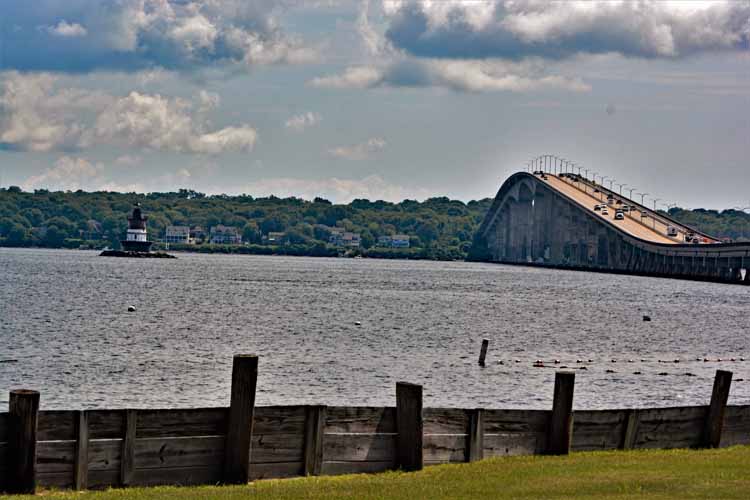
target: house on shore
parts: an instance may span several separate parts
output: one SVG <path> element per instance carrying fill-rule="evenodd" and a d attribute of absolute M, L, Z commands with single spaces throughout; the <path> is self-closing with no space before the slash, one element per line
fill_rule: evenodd
<path fill-rule="evenodd" d="M 221 225 L 211 227 L 210 232 L 210 244 L 236 245 L 240 245 L 242 242 L 241 234 L 239 228 Z"/>
<path fill-rule="evenodd" d="M 385 236 L 380 236 L 378 239 L 378 246 L 382 247 L 397 248 L 410 248 L 410 239 L 408 235 L 400 234 Z"/>
<path fill-rule="evenodd" d="M 165 231 L 165 235 L 164 242 L 174 244 L 193 244 L 195 240 L 192 240 L 190 235 L 191 231 L 189 226 L 167 226 Z"/>

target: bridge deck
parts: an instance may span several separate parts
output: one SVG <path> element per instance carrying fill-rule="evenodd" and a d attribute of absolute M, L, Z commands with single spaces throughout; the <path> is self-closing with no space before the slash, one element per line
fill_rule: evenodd
<path fill-rule="evenodd" d="M 603 215 L 601 211 L 595 211 L 594 206 L 599 204 L 606 203 L 606 195 L 602 192 L 594 194 L 592 186 L 582 183 L 576 183 L 551 174 L 546 174 L 546 180 L 539 179 L 543 182 L 582 205 L 599 217 L 606 219 L 619 227 L 624 231 L 638 238 L 656 243 L 677 244 L 684 243 L 688 229 L 675 225 L 678 230 L 678 236 L 673 238 L 667 236 L 667 229 L 668 225 L 658 218 L 654 218 L 652 212 L 647 210 L 648 218 L 642 218 L 640 210 L 625 213 L 625 220 L 615 220 L 615 208 L 620 205 L 609 206 L 607 215 Z M 622 199 L 624 203 L 631 205 L 635 204 L 623 196 L 616 195 L 616 199 Z"/>

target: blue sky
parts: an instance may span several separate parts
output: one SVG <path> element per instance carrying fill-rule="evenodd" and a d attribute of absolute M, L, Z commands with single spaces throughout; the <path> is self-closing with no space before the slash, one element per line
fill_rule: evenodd
<path fill-rule="evenodd" d="M 750 134 L 750 1 L 666 1 L 550 2 L 538 0 L 444 0 L 440 1 L 262 0 L 4 0 L 0 5 L 0 184 L 36 188 L 134 191 L 166 191 L 184 187 L 214 193 L 315 197 L 320 195 L 342 203 L 358 197 L 393 200 L 445 195 L 465 200 L 492 196 L 506 177 L 539 153 L 557 154 L 670 203 L 688 207 L 724 208 L 750 205 L 748 149 Z"/>

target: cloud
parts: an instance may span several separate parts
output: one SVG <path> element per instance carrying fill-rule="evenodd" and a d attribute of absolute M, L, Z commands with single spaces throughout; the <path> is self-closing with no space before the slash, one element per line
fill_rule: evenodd
<path fill-rule="evenodd" d="M 87 30 L 82 25 L 75 23 L 69 23 L 62 19 L 56 26 L 50 26 L 46 27 L 46 31 L 50 34 L 62 37 L 79 37 L 86 36 Z"/>
<path fill-rule="evenodd" d="M 333 148 L 328 150 L 329 155 L 339 158 L 349 160 L 363 160 L 368 159 L 371 155 L 384 149 L 387 143 L 381 138 L 371 138 L 365 142 L 350 146 L 342 146 Z"/>
<path fill-rule="evenodd" d="M 57 88 L 55 77 L 48 74 L 25 75 L 11 71 L 5 75 L 0 98 L 0 148 L 28 151 L 70 151 L 86 149 L 103 144 L 117 145 L 131 148 L 188 153 L 217 154 L 231 151 L 248 152 L 252 150 L 257 138 L 257 131 L 247 123 L 211 131 L 205 113 L 219 104 L 218 94 L 201 91 L 197 98 L 197 108 L 191 101 L 152 94 L 133 92 L 123 97 L 73 88 Z"/>
<path fill-rule="evenodd" d="M 285 123 L 285 128 L 300 132 L 307 128 L 315 126 L 319 124 L 322 118 L 318 113 L 310 112 L 300 114 L 290 117 Z"/>
<path fill-rule="evenodd" d="M 48 74 L 34 74 L 24 75 L 14 72 L 3 74 L 0 98 L 0 149 L 9 149 L 41 152 L 53 150 L 74 150 L 80 148 L 86 140 L 87 130 L 81 118 L 87 113 L 96 113 L 101 111 L 112 102 L 112 97 L 100 92 L 71 88 L 55 89 L 56 78 Z"/>
<path fill-rule="evenodd" d="M 401 58 L 376 66 L 363 66 L 346 68 L 343 73 L 316 78 L 310 81 L 312 86 L 335 88 L 420 87 L 437 87 L 448 88 L 456 91 L 475 92 L 509 91 L 520 92 L 555 89 L 578 92 L 591 90 L 581 79 L 558 75 L 546 75 L 544 63 L 537 59 L 531 59 L 520 62 L 514 62 L 499 60 L 460 60 Z"/>
<path fill-rule="evenodd" d="M 34 0 L 32 9 L 27 0 L 4 0 L 0 5 L 0 18 L 12 20 L 13 28 L 3 32 L 3 64 L 6 69 L 71 72 L 86 72 L 100 70 L 132 71 L 159 68 L 182 71 L 193 71 L 209 68 L 245 68 L 267 64 L 289 64 L 313 61 L 319 57 L 317 48 L 308 45 L 296 35 L 286 33 L 281 27 L 279 16 L 296 2 L 290 0 L 278 2 L 262 0 Z"/>
<path fill-rule="evenodd" d="M 140 156 L 127 154 L 118 157 L 114 160 L 116 165 L 125 166 L 136 166 L 142 164 L 142 159 Z"/>
<path fill-rule="evenodd" d="M 288 197 L 293 196 L 310 200 L 318 196 L 328 199 L 336 203 L 348 203 L 355 199 L 361 198 L 373 200 L 383 200 L 396 202 L 405 199 L 424 199 L 432 195 L 428 190 L 421 188 L 412 188 L 389 183 L 377 175 L 372 175 L 359 179 L 345 179 L 333 178 L 314 180 L 291 178 L 275 178 L 263 179 L 244 186 L 238 192 L 249 194 L 253 196 L 268 196 L 272 194 L 281 197 Z"/>
<path fill-rule="evenodd" d="M 75 190 L 93 186 L 92 182 L 99 178 L 103 170 L 103 165 L 100 163 L 92 163 L 87 159 L 78 157 L 62 156 L 57 160 L 53 166 L 40 174 L 29 177 L 22 184 L 23 189 L 28 191 L 41 188 L 53 190 Z"/>
<path fill-rule="evenodd" d="M 389 22 L 385 37 L 394 46 L 418 57 L 466 59 L 502 58 L 518 60 L 531 56 L 559 59 L 579 54 L 619 53 L 626 56 L 652 58 L 675 58 L 706 51 L 733 50 L 747 50 L 750 40 L 750 3 L 728 0 L 709 2 L 694 1 L 630 0 L 549 2 L 536 0 L 493 0 L 469 2 L 458 0 L 412 0 L 406 1 L 384 0 L 383 8 Z"/>

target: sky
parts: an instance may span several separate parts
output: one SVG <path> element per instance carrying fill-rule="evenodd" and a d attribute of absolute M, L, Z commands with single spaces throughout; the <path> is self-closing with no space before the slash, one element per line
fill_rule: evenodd
<path fill-rule="evenodd" d="M 750 0 L 685 1 L 397 0 L 5 0 L 0 3 L 0 185 L 52 190 L 171 191 L 184 187 L 207 193 L 323 197 L 342 204 L 357 198 L 396 200 L 446 196 L 466 201 L 493 196 L 506 178 L 539 154 L 555 154 L 646 195 L 645 202 L 720 209 L 750 206 Z"/>

